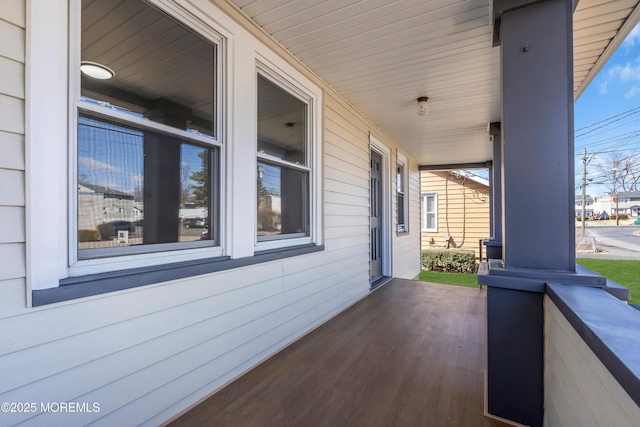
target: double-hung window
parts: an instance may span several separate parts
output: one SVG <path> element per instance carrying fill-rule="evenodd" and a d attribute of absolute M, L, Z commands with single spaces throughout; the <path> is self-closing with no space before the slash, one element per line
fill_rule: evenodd
<path fill-rule="evenodd" d="M 438 228 L 437 223 L 437 193 L 423 193 L 422 196 L 422 231 L 427 232 L 437 232 Z"/>
<path fill-rule="evenodd" d="M 407 159 L 399 154 L 397 162 L 396 177 L 397 213 L 397 233 L 405 233 L 409 231 L 408 224 L 408 209 L 407 186 L 407 169 L 406 171 Z"/>
<path fill-rule="evenodd" d="M 81 0 L 73 3 L 80 30 L 72 40 L 72 80 L 73 116 L 71 160 L 73 188 L 71 227 L 71 263 L 117 256 L 220 246 L 219 190 L 221 141 L 220 136 L 220 39 L 214 34 L 200 34 L 144 0 Z"/>
<path fill-rule="evenodd" d="M 311 229 L 310 221 L 311 213 L 310 187 L 311 183 L 310 114 L 310 100 L 302 93 L 297 92 L 295 87 L 286 87 L 285 82 L 277 81 L 276 77 L 264 71 L 257 75 L 257 242 L 280 241 L 286 244 L 283 239 L 295 239 L 302 244 L 310 238 Z"/>

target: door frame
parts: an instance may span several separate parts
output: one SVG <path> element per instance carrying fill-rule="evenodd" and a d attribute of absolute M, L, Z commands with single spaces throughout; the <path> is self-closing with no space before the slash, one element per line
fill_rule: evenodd
<path fill-rule="evenodd" d="M 382 245 L 381 243 L 382 255 L 381 272 L 383 277 L 392 277 L 392 253 L 391 216 L 391 176 L 390 171 L 391 153 L 391 149 L 370 134 L 369 136 L 370 142 L 370 151 L 374 151 L 382 157 L 381 165 L 382 165 L 381 177 L 382 189 L 381 187 L 382 205 Z M 371 223 L 368 224 L 371 228 Z"/>

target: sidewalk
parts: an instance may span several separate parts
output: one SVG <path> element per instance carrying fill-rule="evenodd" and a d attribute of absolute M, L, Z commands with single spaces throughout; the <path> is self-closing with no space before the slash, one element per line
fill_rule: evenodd
<path fill-rule="evenodd" d="M 596 252 L 577 251 L 576 258 L 614 259 L 625 260 L 640 260 L 640 244 L 636 244 L 625 242 L 625 248 L 618 246 L 621 244 L 614 239 L 600 236 L 596 230 L 587 226 L 586 230 L 587 236 L 594 238 Z M 576 243 L 580 241 L 581 228 L 576 228 Z M 610 222 L 612 221 L 597 221 L 600 223 Z M 613 223 L 607 225 L 615 225 L 615 219 Z"/>

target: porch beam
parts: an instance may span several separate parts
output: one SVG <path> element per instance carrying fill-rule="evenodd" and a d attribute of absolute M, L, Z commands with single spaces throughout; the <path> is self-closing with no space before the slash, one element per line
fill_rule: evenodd
<path fill-rule="evenodd" d="M 420 165 L 418 170 L 425 171 L 437 171 L 460 170 L 487 169 L 491 168 L 492 160 L 488 160 L 484 162 L 466 163 L 451 164 L 429 165 Z"/>

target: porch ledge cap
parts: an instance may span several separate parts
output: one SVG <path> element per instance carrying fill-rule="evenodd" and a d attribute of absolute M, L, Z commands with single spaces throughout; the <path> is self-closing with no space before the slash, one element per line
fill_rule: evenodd
<path fill-rule="evenodd" d="M 551 282 L 546 285 L 546 291 L 552 301 L 567 319 L 572 326 L 638 406 L 640 406 L 640 352 L 640 312 L 601 289 L 570 284 L 563 284 Z"/>

